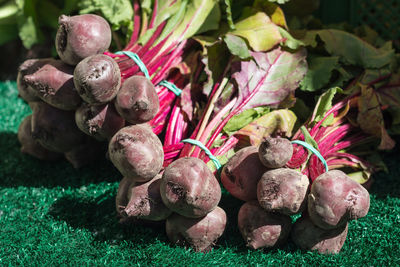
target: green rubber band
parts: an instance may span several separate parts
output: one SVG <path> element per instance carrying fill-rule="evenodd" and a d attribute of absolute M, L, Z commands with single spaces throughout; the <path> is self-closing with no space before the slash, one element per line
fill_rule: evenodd
<path fill-rule="evenodd" d="M 180 96 L 182 92 L 182 90 L 176 86 L 176 85 L 172 83 L 167 81 L 168 80 L 163 80 L 157 84 L 165 87 L 174 93 L 176 96 Z"/>
<path fill-rule="evenodd" d="M 192 144 L 197 146 L 203 150 L 210 159 L 211 160 L 212 160 L 218 171 L 219 172 L 222 166 L 218 159 L 209 151 L 209 149 L 200 142 L 198 140 L 190 139 L 185 139 L 180 142 L 184 142 Z"/>
<path fill-rule="evenodd" d="M 147 69 L 145 65 L 137 54 L 133 52 L 129 51 L 121 51 L 114 53 L 120 55 L 124 54 L 130 58 L 137 64 L 141 71 L 142 72 L 145 74 L 146 78 L 148 78 L 150 81 L 150 77 Z"/>
<path fill-rule="evenodd" d="M 318 150 L 317 150 L 309 144 L 303 141 L 298 140 L 294 140 L 290 142 L 292 143 L 301 145 L 309 150 L 317 156 L 323 164 L 325 168 L 325 171 L 328 172 L 329 170 L 326 160 L 323 157 Z"/>

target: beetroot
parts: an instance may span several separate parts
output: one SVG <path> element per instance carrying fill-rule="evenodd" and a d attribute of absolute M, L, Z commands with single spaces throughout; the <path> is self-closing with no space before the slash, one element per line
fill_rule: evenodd
<path fill-rule="evenodd" d="M 201 252 L 209 251 L 215 244 L 217 240 L 224 232 L 227 220 L 225 211 L 219 207 L 217 207 L 205 216 L 200 218 L 189 218 L 176 214 L 171 215 L 166 221 L 166 232 L 169 239 L 172 243 L 177 244 L 181 246 L 193 248 L 194 251 Z"/>
<path fill-rule="evenodd" d="M 197 158 L 189 157 L 186 157 L 176 160 L 166 167 L 163 174 L 160 189 L 162 199 L 167 207 L 179 214 L 186 217 L 195 218 L 204 216 L 215 208 L 219 202 L 221 197 L 221 190 L 218 181 L 203 161 Z"/>
<path fill-rule="evenodd" d="M 152 83 L 146 78 L 142 76 L 132 76 L 124 81 L 119 91 L 115 100 L 115 106 L 119 114 L 127 121 L 133 124 L 144 123 L 149 121 L 154 118 L 157 113 L 159 109 L 159 101 L 158 96 Z"/>
<path fill-rule="evenodd" d="M 161 198 L 160 192 L 161 174 L 156 176 L 156 177 L 149 181 L 144 183 L 132 183 L 128 189 L 127 198 L 129 201 L 126 206 L 124 210 L 121 211 L 122 216 L 127 217 L 134 217 L 140 219 L 144 219 L 154 221 L 158 221 L 165 220 L 172 212 L 164 204 Z"/>
<path fill-rule="evenodd" d="M 236 198 L 246 201 L 257 199 L 257 184 L 264 172 L 268 169 L 264 166 L 263 166 L 258 156 L 258 148 L 254 146 L 250 146 L 241 149 L 230 159 L 224 167 L 221 174 L 221 181 L 224 187 Z"/>
<path fill-rule="evenodd" d="M 74 118 L 74 112 L 61 110 L 55 108 L 43 102 L 31 102 L 30 105 L 33 111 L 32 120 L 32 135 L 33 139 L 40 143 L 45 148 L 52 151 L 65 153 L 82 144 L 85 140 L 85 136 L 76 126 Z"/>
<path fill-rule="evenodd" d="M 293 146 L 289 140 L 284 138 L 279 137 L 275 138 L 268 137 L 263 140 L 259 147 L 259 156 L 262 163 L 265 166 L 269 168 L 278 168 L 282 167 L 291 159 L 293 152 Z"/>
<path fill-rule="evenodd" d="M 70 16 L 61 15 L 59 18 L 59 26 L 56 37 L 56 49 L 61 60 L 70 65 L 75 65 L 85 58 L 97 54 L 105 52 L 109 47 L 111 43 L 111 30 L 107 21 L 100 16 L 92 14 L 85 14 L 68 17 Z"/>
<path fill-rule="evenodd" d="M 370 203 L 370 199 L 368 191 L 358 183 L 350 178 L 343 172 L 339 170 L 332 170 L 322 174 L 316 178 L 311 187 L 311 191 L 308 197 L 308 212 L 313 223 L 319 227 L 325 229 L 331 229 L 344 226 L 348 220 L 357 219 L 366 216 L 368 212 Z"/>
<path fill-rule="evenodd" d="M 98 140 L 108 140 L 120 129 L 125 126 L 125 121 L 119 115 L 116 111 L 112 103 L 101 105 L 94 106 L 84 103 L 75 111 L 75 120 L 77 125 L 79 129 L 88 135 L 92 136 Z"/>
<path fill-rule="evenodd" d="M 48 63 L 55 60 L 51 58 L 46 58 L 42 59 L 29 59 L 25 61 L 20 65 L 18 69 L 17 82 L 17 87 L 19 95 L 19 96 L 27 102 L 31 102 L 40 100 L 40 98 L 36 95 L 35 90 L 24 81 L 24 77 L 25 75 L 29 75 L 35 72 L 47 63 Z"/>
<path fill-rule="evenodd" d="M 280 168 L 278 169 L 270 170 L 263 174 L 257 186 L 257 197 L 260 204 L 265 210 L 272 212 L 279 212 L 288 215 L 292 215 L 300 212 L 305 208 L 306 202 L 306 195 L 308 191 L 309 183 L 309 178 L 298 171 L 286 168 Z"/>
<path fill-rule="evenodd" d="M 122 213 L 126 207 L 127 204 L 129 200 L 128 197 L 128 192 L 132 184 L 134 184 L 134 182 L 132 180 L 125 177 L 124 177 L 119 184 L 119 185 L 116 198 L 115 200 L 116 210 L 119 216 L 122 217 Z"/>
<path fill-rule="evenodd" d="M 30 116 L 25 117 L 19 126 L 18 133 L 18 139 L 21 145 L 21 153 L 28 154 L 32 156 L 41 160 L 56 160 L 61 158 L 62 154 L 50 151 L 46 149 L 37 142 L 33 138 L 31 134 L 31 125 L 32 115 L 28 115 Z"/>
<path fill-rule="evenodd" d="M 287 239 L 289 235 L 291 227 L 291 218 L 287 215 L 269 212 L 265 211 L 256 201 L 253 201 L 244 203 L 238 212 L 238 226 L 243 238 L 250 249 L 269 248 L 275 247 L 283 244 Z"/>
<path fill-rule="evenodd" d="M 109 148 L 108 150 L 110 159 L 116 168 L 121 172 L 123 176 L 127 177 L 137 182 L 145 182 L 150 180 L 158 174 L 162 168 L 164 156 L 163 147 L 161 142 L 148 125 L 132 125 L 120 129 L 112 138 L 109 143 Z"/>
<path fill-rule="evenodd" d="M 303 216 L 296 221 L 294 225 L 291 233 L 291 237 L 293 241 L 300 249 L 307 250 L 315 250 L 322 254 L 335 254 L 339 253 L 345 242 L 347 235 L 348 229 L 348 225 L 347 223 L 343 226 L 336 229 L 330 229 L 326 230 L 318 227 L 314 225 L 308 216 Z"/>
<path fill-rule="evenodd" d="M 88 103 L 93 104 L 102 104 L 111 101 L 116 96 L 121 84 L 121 74 L 118 65 L 111 57 L 101 54 L 96 54 L 88 57 L 79 62 L 74 71 L 74 83 L 77 90 L 82 99 Z"/>
<path fill-rule="evenodd" d="M 81 104 L 81 100 L 73 84 L 73 68 L 59 60 L 53 60 L 48 62 L 35 72 L 29 75 L 23 76 L 23 81 L 34 89 L 36 95 L 45 102 L 60 109 L 67 110 L 74 110 Z"/>

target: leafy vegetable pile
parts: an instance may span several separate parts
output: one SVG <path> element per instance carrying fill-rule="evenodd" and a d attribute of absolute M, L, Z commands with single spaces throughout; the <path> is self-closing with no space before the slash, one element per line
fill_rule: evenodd
<path fill-rule="evenodd" d="M 319 4 L 312 0 L 304 10 L 302 1 L 261 1 L 166 0 L 144 1 L 134 0 L 131 5 L 120 0 L 112 14 L 106 7 L 109 2 L 81 1 L 82 13 L 96 13 L 103 16 L 89 14 L 59 17 L 55 47 L 59 58 L 31 59 L 24 62 L 19 68 L 18 89 L 21 97 L 29 103 L 33 111 L 21 124 L 18 134 L 23 152 L 44 160 L 55 160 L 64 157 L 77 168 L 106 154 L 123 176 L 116 199 L 116 208 L 123 222 L 138 222 L 165 221 L 167 234 L 172 242 L 201 251 L 210 250 L 223 233 L 228 217 L 218 205 L 221 197 L 220 178 L 223 186 L 234 196 L 246 202 L 241 209 L 238 220 L 244 240 L 251 248 L 274 247 L 286 240 L 290 232 L 299 248 L 317 250 L 322 253 L 338 253 L 346 237 L 348 220 L 365 216 L 369 206 L 368 186 L 372 172 L 386 169 L 376 149 L 392 149 L 395 144 L 391 136 L 399 131 L 399 80 L 398 57 L 391 43 L 381 40 L 374 31 L 366 27 L 347 30 L 340 24 L 325 29 L 310 14 Z M 274 201 L 295 192 L 305 192 L 292 202 L 277 205 Z M 121 38 L 114 32 L 123 27 L 130 39 L 123 48 Z M 300 213 L 301 217 L 291 229 L 291 216 Z M 111 44 L 116 44 L 120 51 L 111 51 Z"/>

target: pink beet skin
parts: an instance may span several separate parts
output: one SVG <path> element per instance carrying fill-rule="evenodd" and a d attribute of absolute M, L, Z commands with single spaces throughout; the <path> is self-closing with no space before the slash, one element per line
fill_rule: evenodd
<path fill-rule="evenodd" d="M 328 230 L 320 228 L 313 224 L 313 223 L 308 216 L 303 216 L 296 221 L 294 225 L 291 233 L 291 237 L 293 241 L 300 249 L 307 250 L 315 250 L 322 254 L 335 254 L 339 253 L 345 242 L 347 236 L 348 230 L 348 226 L 347 222 L 344 226 L 334 229 L 330 229 Z"/>
<path fill-rule="evenodd" d="M 366 216 L 368 212 L 370 203 L 370 199 L 368 191 L 358 183 L 350 178 L 343 172 L 339 170 L 332 170 L 322 174 L 312 183 L 311 191 L 308 197 L 308 212 L 313 223 L 319 227 L 325 229 L 331 229 L 344 226 L 349 220 L 356 219 Z"/>
<path fill-rule="evenodd" d="M 224 167 L 221 174 L 221 181 L 226 190 L 232 194 L 235 197 L 244 201 L 248 201 L 257 199 L 257 184 L 264 172 L 268 170 L 260 161 L 258 153 L 258 148 L 254 146 L 250 146 L 241 149 L 230 159 Z"/>
<path fill-rule="evenodd" d="M 73 79 L 73 68 L 59 60 L 52 60 L 45 64 L 35 72 L 29 75 L 23 76 L 23 81 L 35 91 L 35 95 L 48 104 L 54 107 L 64 110 L 75 110 L 81 104 L 81 99 L 74 86 Z"/>
<path fill-rule="evenodd" d="M 70 65 L 75 65 L 85 58 L 96 54 L 100 54 L 106 51 L 109 47 L 111 43 L 111 29 L 107 21 L 100 16 L 92 14 L 86 14 L 68 17 L 70 16 L 62 15 L 59 18 L 59 28 L 56 37 L 56 49 L 61 60 Z"/>
<path fill-rule="evenodd" d="M 269 168 L 279 168 L 285 166 L 287 162 L 291 159 L 293 152 L 293 146 L 288 139 L 279 137 L 275 138 L 268 137 L 263 140 L 259 147 L 259 156 L 261 161 L 263 165 Z"/>
<path fill-rule="evenodd" d="M 78 128 L 86 134 L 95 138 L 100 141 L 107 140 L 111 139 L 114 134 L 119 130 L 125 126 L 125 120 L 119 116 L 114 107 L 112 103 L 107 104 L 103 105 L 98 105 L 94 106 L 84 103 L 75 111 L 75 120 Z"/>
<path fill-rule="evenodd" d="M 86 58 L 79 62 L 74 71 L 74 84 L 79 94 L 83 100 L 90 104 L 97 105 L 106 103 L 112 100 L 116 96 L 121 84 L 121 75 L 119 67 L 115 60 L 108 56 L 101 54 L 97 54 Z"/>
<path fill-rule="evenodd" d="M 172 243 L 182 246 L 191 248 L 198 252 L 207 252 L 214 246 L 217 240 L 224 232 L 227 220 L 225 211 L 219 207 L 217 207 L 205 216 L 200 218 L 189 218 L 176 214 L 171 215 L 166 221 L 166 232 L 169 239 Z"/>
<path fill-rule="evenodd" d="M 125 209 L 128 202 L 129 201 L 128 194 L 129 188 L 135 183 L 130 179 L 125 177 L 120 181 L 119 185 L 115 201 L 116 209 L 117 212 L 120 217 L 122 217 L 122 213 Z"/>
<path fill-rule="evenodd" d="M 280 168 L 265 172 L 258 183 L 257 190 L 257 197 L 260 204 L 266 211 L 284 213 L 282 214 L 291 215 L 296 214 L 302 211 L 306 206 L 306 198 L 309 185 L 309 181 L 308 177 L 295 170 L 287 168 Z"/>
<path fill-rule="evenodd" d="M 54 59 L 50 58 L 45 58 L 41 59 L 30 59 L 26 60 L 19 66 L 18 70 L 17 83 L 17 87 L 19 95 L 19 96 L 27 102 L 39 101 L 40 99 L 36 94 L 34 89 L 30 86 L 24 81 L 24 77 L 25 75 L 29 75 L 35 72 L 39 69 L 44 65 L 52 61 L 54 61 Z"/>
<path fill-rule="evenodd" d="M 291 218 L 287 215 L 269 212 L 265 211 L 258 203 L 256 200 L 243 204 L 239 211 L 238 218 L 238 226 L 243 238 L 250 249 L 269 248 L 275 247 L 285 243 L 289 235 L 291 227 Z"/>
<path fill-rule="evenodd" d="M 146 78 L 142 76 L 133 76 L 125 80 L 117 94 L 115 101 L 115 106 L 118 113 L 127 121 L 133 124 L 144 123 L 149 121 L 154 118 L 157 113 L 159 109 L 159 101 L 157 93 L 152 83 Z"/>
<path fill-rule="evenodd" d="M 166 207 L 162 200 L 160 193 L 161 174 L 156 176 L 156 177 L 149 181 L 144 183 L 132 183 L 128 190 L 127 197 L 129 200 L 124 210 L 121 211 L 121 215 L 125 217 L 133 217 L 138 219 L 142 219 L 154 221 L 159 221 L 164 220 L 171 215 L 172 211 Z"/>
<path fill-rule="evenodd" d="M 150 180 L 160 172 L 163 164 L 164 154 L 162 144 L 158 137 L 151 130 L 150 126 L 142 124 L 137 125 L 133 125 L 122 128 L 114 135 L 110 141 L 108 150 L 110 159 L 116 168 L 120 171 L 122 175 L 131 179 L 136 182 L 145 182 Z"/>
<path fill-rule="evenodd" d="M 166 167 L 163 174 L 160 189 L 162 199 L 166 206 L 175 212 L 185 217 L 196 218 L 204 216 L 215 208 L 219 203 L 221 196 L 221 191 L 219 183 L 213 174 L 202 160 L 192 157 L 184 157 L 175 161 Z"/>

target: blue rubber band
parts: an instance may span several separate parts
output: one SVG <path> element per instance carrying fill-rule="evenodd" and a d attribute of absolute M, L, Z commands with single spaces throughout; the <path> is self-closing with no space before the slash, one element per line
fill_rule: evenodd
<path fill-rule="evenodd" d="M 127 56 L 133 60 L 138 66 L 140 68 L 141 72 L 143 72 L 146 77 L 146 78 L 150 79 L 150 77 L 147 69 L 145 65 L 137 54 L 133 52 L 129 51 L 120 51 L 115 53 L 116 54 L 121 55 L 123 54 Z"/>
<path fill-rule="evenodd" d="M 180 142 L 184 142 L 192 144 L 197 146 L 203 150 L 210 159 L 210 161 L 211 159 L 219 172 L 222 166 L 221 165 L 221 164 L 217 158 L 209 151 L 209 149 L 200 142 L 198 140 L 190 139 L 185 139 Z"/>
<path fill-rule="evenodd" d="M 180 96 L 182 92 L 182 90 L 175 85 L 176 84 L 171 83 L 166 80 L 163 80 L 157 84 L 165 87 L 171 91 L 177 96 Z"/>
<path fill-rule="evenodd" d="M 290 142 L 292 143 L 301 145 L 309 150 L 313 153 L 320 159 L 323 164 L 325 168 L 325 171 L 328 172 L 329 170 L 326 160 L 323 157 L 318 150 L 317 150 L 309 144 L 303 141 L 298 140 L 294 140 Z"/>

